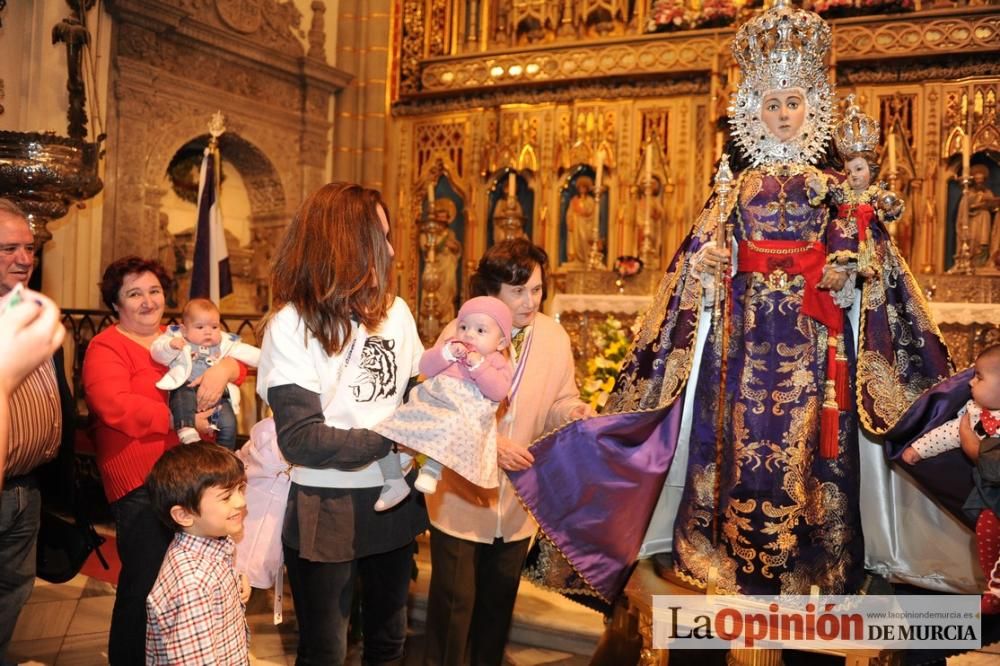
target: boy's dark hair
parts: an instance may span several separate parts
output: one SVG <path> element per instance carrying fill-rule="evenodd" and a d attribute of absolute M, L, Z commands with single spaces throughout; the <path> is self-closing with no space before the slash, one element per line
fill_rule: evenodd
<path fill-rule="evenodd" d="M 154 512 L 163 523 L 175 531 L 183 529 L 173 519 L 170 513 L 173 506 L 178 505 L 197 516 L 200 512 L 200 503 L 206 490 L 211 487 L 217 486 L 227 490 L 233 489 L 246 481 L 243 462 L 227 449 L 216 444 L 193 443 L 179 445 L 163 454 L 153 467 L 146 481 Z"/>

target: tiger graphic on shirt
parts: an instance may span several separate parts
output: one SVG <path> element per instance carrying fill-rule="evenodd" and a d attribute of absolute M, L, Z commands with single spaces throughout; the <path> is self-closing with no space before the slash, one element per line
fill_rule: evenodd
<path fill-rule="evenodd" d="M 397 391 L 396 380 L 397 369 L 395 356 L 393 352 L 395 341 L 378 336 L 371 336 L 366 339 L 362 351 L 360 363 L 361 370 L 354 382 L 350 385 L 356 402 L 371 402 L 378 399 L 395 396 Z"/>

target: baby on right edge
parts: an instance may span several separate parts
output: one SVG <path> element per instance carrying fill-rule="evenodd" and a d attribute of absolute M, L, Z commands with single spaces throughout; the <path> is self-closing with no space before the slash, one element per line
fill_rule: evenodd
<path fill-rule="evenodd" d="M 1000 614 L 1000 486 L 1000 344 L 984 349 L 975 360 L 975 373 L 970 382 L 971 398 L 954 419 L 930 431 L 915 441 L 902 452 L 902 461 L 912 465 L 924 459 L 961 447 L 976 464 L 974 475 L 975 486 L 964 506 L 965 510 L 979 511 L 976 526 L 977 547 L 981 566 L 989 584 L 982 600 L 982 613 L 987 614 Z M 963 419 L 979 441 L 978 449 L 962 446 L 960 433 Z"/>

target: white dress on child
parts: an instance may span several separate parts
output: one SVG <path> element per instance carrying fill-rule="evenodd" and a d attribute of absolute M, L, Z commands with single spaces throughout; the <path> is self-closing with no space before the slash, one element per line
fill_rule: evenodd
<path fill-rule="evenodd" d="M 484 396 L 474 382 L 439 373 L 420 384 L 412 391 L 409 401 L 401 406 L 391 417 L 371 429 L 376 432 L 413 450 L 428 456 L 481 488 L 496 488 L 499 484 L 496 415 L 498 403 Z"/>

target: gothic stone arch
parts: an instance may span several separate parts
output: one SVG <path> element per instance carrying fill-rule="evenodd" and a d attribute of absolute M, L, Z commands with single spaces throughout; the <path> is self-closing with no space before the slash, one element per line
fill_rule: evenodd
<path fill-rule="evenodd" d="M 142 3 L 114 0 L 108 4 L 117 26 L 112 47 L 111 95 L 108 119 L 108 152 L 102 246 L 102 263 L 127 254 L 148 254 L 157 244 L 159 210 L 166 168 L 177 149 L 191 139 L 205 134 L 211 114 L 221 110 L 226 117 L 230 161 L 235 161 L 250 193 L 254 226 L 262 226 L 271 238 L 286 222 L 303 194 L 323 184 L 329 144 L 329 107 L 332 95 L 349 83 L 350 75 L 327 65 L 321 51 L 306 50 L 292 33 L 300 28 L 301 16 L 290 1 L 264 0 L 252 4 L 267 19 L 235 29 L 225 18 L 231 0 L 199 3 L 153 0 Z"/>

